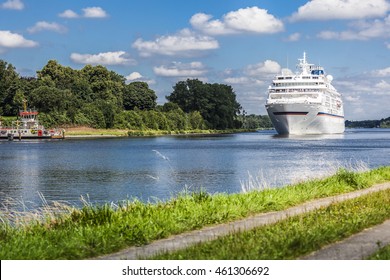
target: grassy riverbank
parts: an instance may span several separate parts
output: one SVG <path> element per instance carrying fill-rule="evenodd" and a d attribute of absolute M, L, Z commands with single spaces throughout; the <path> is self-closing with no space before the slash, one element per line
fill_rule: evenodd
<path fill-rule="evenodd" d="M 124 137 L 128 136 L 133 137 L 158 136 L 167 135 L 207 135 L 224 134 L 244 132 L 253 132 L 256 130 L 242 129 L 218 130 L 199 130 L 201 129 L 193 130 L 179 130 L 175 131 L 167 130 L 152 130 L 148 129 L 144 130 L 134 130 L 112 129 L 96 129 L 88 127 L 76 127 L 72 128 L 65 128 L 66 132 L 65 136 L 69 138 L 77 138 L 100 137 Z"/>
<path fill-rule="evenodd" d="M 127 136 L 127 130 L 119 129 L 98 129 L 87 127 L 73 127 L 71 128 L 65 128 L 65 137 L 93 137 L 91 136 L 98 137 L 105 136 L 120 137 Z"/>
<path fill-rule="evenodd" d="M 0 216 L 0 259 L 83 259 L 117 251 L 128 246 L 147 244 L 154 240 L 205 226 L 239 219 L 257 213 L 281 210 L 314 199 L 334 195 L 368 187 L 374 184 L 383 182 L 390 181 L 390 166 L 361 173 L 354 173 L 341 168 L 335 175 L 325 179 L 309 181 L 278 189 L 269 189 L 258 191 L 253 191 L 243 194 L 219 194 L 211 195 L 205 192 L 201 192 L 189 194 L 184 193 L 178 197 L 166 202 L 150 203 L 142 203 L 138 201 L 127 201 L 119 203 L 96 206 L 92 205 L 87 205 L 81 209 L 57 206 L 56 210 L 42 211 L 38 213 L 18 214 L 1 211 Z"/>
<path fill-rule="evenodd" d="M 219 239 L 194 246 L 176 252 L 159 255 L 154 259 L 225 259 L 238 260 L 242 259 L 251 260 L 259 259 L 272 260 L 295 259 L 317 250 L 326 245 L 336 242 L 362 230 L 381 223 L 390 218 L 390 190 L 385 190 L 336 204 L 304 214 L 288 218 L 275 224 L 261 227 L 249 231 L 228 235 Z M 382 252 L 376 255 L 378 259 L 388 259 L 389 255 Z"/>

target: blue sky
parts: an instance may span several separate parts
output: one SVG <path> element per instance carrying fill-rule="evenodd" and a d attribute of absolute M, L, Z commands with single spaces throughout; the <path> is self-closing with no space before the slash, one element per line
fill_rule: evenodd
<path fill-rule="evenodd" d="M 289 68 L 295 71 L 297 60 L 306 51 L 309 62 L 322 65 L 334 78 L 333 84 L 344 97 L 346 118 L 351 120 L 377 119 L 390 117 L 390 1 L 382 0 L 256 0 L 130 0 L 126 1 L 112 0 L 65 1 L 60 0 L 0 0 L 0 58 L 14 65 L 21 76 L 34 76 L 51 58 L 62 64 L 79 70 L 87 64 L 100 64 L 126 77 L 127 81 L 146 81 L 156 93 L 160 104 L 166 103 L 165 96 L 172 92 L 172 86 L 180 80 L 197 78 L 205 82 L 228 84 L 232 86 L 240 103 L 248 113 L 266 114 L 264 107 L 267 88 L 274 75 L 280 72 L 282 68 Z"/>

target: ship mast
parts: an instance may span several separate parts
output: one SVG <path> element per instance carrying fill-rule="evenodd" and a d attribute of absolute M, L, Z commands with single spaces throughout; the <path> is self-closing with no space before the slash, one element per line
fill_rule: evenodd
<path fill-rule="evenodd" d="M 298 70 L 299 68 L 301 72 L 300 74 L 306 75 L 310 73 L 310 67 L 314 64 L 311 64 L 307 63 L 306 56 L 306 52 L 303 52 L 303 58 L 299 59 L 299 64 L 297 66 Z"/>

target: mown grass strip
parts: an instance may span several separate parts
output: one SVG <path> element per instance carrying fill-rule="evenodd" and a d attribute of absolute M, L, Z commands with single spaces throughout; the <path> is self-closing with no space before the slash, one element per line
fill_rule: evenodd
<path fill-rule="evenodd" d="M 114 252 L 129 246 L 142 245 L 161 238 L 210 225 L 236 220 L 254 214 L 282 210 L 309 200 L 334 195 L 368 187 L 374 184 L 390 181 L 390 167 L 383 167 L 363 173 L 355 173 L 342 169 L 335 175 L 325 179 L 306 182 L 278 189 L 269 189 L 241 194 L 219 194 L 211 195 L 202 191 L 190 194 L 185 193 L 167 202 L 143 203 L 136 201 L 125 201 L 115 205 L 89 205 L 79 209 L 67 209 L 65 213 L 53 212 L 40 218 L 30 218 L 27 222 L 23 215 L 16 216 L 6 212 L 0 212 L 0 259 L 83 259 Z"/>
<path fill-rule="evenodd" d="M 66 129 L 66 136 L 75 137 L 81 137 L 79 138 L 90 136 L 90 137 L 95 136 L 97 137 L 102 136 L 115 136 L 122 137 L 126 136 L 135 137 L 157 136 L 170 135 L 209 135 L 228 134 L 244 132 L 254 132 L 257 130 L 249 129 L 231 129 L 221 130 L 203 129 L 181 130 L 169 130 L 137 129 L 133 130 L 117 129 L 96 129 L 88 127 L 78 127 L 74 128 L 70 128 Z"/>
<path fill-rule="evenodd" d="M 175 252 L 163 254 L 155 257 L 155 259 L 230 259 L 236 260 L 245 259 L 258 259 L 293 259 L 319 249 L 323 246 L 345 238 L 364 229 L 383 222 L 390 217 L 390 190 L 385 190 L 329 206 L 325 208 L 287 219 L 272 225 L 261 227 L 248 231 L 231 235 Z M 379 258 L 388 258 L 388 255 L 378 255 Z"/>
<path fill-rule="evenodd" d="M 390 260 L 390 245 L 389 245 L 380 249 L 375 253 L 368 258 L 370 260 Z"/>

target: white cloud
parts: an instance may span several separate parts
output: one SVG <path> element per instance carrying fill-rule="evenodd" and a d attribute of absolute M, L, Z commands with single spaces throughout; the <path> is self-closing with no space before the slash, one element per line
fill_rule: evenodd
<path fill-rule="evenodd" d="M 256 79 L 252 77 L 242 76 L 238 77 L 229 77 L 224 79 L 224 82 L 229 84 L 234 85 L 249 87 L 251 88 L 260 86 L 264 85 L 264 81 L 259 80 L 261 79 Z"/>
<path fill-rule="evenodd" d="M 29 33 L 35 33 L 43 31 L 52 31 L 60 33 L 64 33 L 67 32 L 67 28 L 66 27 L 54 22 L 50 23 L 51 22 L 42 21 L 38 21 L 34 26 L 27 29 Z"/>
<path fill-rule="evenodd" d="M 373 77 L 390 77 L 390 67 L 388 67 L 386 68 L 372 71 L 371 73 Z"/>
<path fill-rule="evenodd" d="M 231 84 L 246 84 L 251 80 L 247 77 L 243 76 L 244 77 L 229 77 L 224 79 L 224 82 Z"/>
<path fill-rule="evenodd" d="M 27 48 L 34 47 L 38 46 L 38 43 L 34 41 L 26 39 L 21 35 L 16 33 L 13 33 L 9 31 L 4 31 L 0 30 L 0 47 L 11 48 Z"/>
<path fill-rule="evenodd" d="M 213 16 L 202 13 L 198 13 L 194 15 L 193 15 L 190 20 L 191 25 L 196 29 L 200 30 L 205 33 L 216 35 L 230 34 L 229 30 L 226 29 L 222 22 L 218 20 L 214 20 L 210 21 L 211 17 Z"/>
<path fill-rule="evenodd" d="M 142 79 L 144 77 L 138 72 L 132 72 L 132 73 L 127 76 L 126 75 L 126 80 L 131 81 Z"/>
<path fill-rule="evenodd" d="M 345 112 L 347 119 L 351 120 L 372 119 L 376 119 L 388 117 L 390 113 L 388 103 L 390 96 L 389 92 L 390 88 L 390 82 L 387 75 L 385 76 L 387 70 L 383 71 L 383 76 L 377 76 L 378 72 L 385 69 L 380 70 L 375 70 L 354 76 L 340 77 L 336 79 L 334 84 L 338 91 L 343 94 L 343 98 L 345 107 Z"/>
<path fill-rule="evenodd" d="M 159 76 L 168 77 L 199 77 L 204 76 L 207 72 L 207 70 L 204 65 L 200 62 L 183 63 L 179 62 L 173 62 L 172 64 L 168 66 L 164 65 L 156 67 L 153 68 L 155 74 Z"/>
<path fill-rule="evenodd" d="M 323 20 L 346 19 L 360 19 L 378 17 L 384 17 L 390 9 L 390 4 L 385 0 L 372 0 L 368 1 L 356 0 L 313 0 L 300 7 L 297 12 L 293 14 L 291 18 L 293 21 L 302 20 Z"/>
<path fill-rule="evenodd" d="M 266 61 L 251 65 L 248 65 L 246 68 L 245 73 L 250 76 L 258 76 L 270 74 L 274 75 L 281 72 L 281 66 L 277 62 L 270 60 L 266 60 Z"/>
<path fill-rule="evenodd" d="M 294 42 L 299 41 L 300 37 L 301 39 L 301 34 L 299 33 L 292 33 L 294 34 L 290 34 L 286 40 L 286 41 L 290 42 Z"/>
<path fill-rule="evenodd" d="M 82 15 L 86 18 L 104 18 L 108 17 L 108 15 L 105 10 L 104 10 L 100 7 L 88 7 L 83 9 L 84 14 Z"/>
<path fill-rule="evenodd" d="M 60 16 L 58 17 L 69 18 L 77 18 L 80 16 L 77 13 L 72 10 L 68 9 L 66 10 L 58 15 Z"/>
<path fill-rule="evenodd" d="M 348 95 L 350 96 L 346 96 L 345 95 L 344 100 L 350 102 L 348 103 L 353 103 L 360 102 L 360 96 Z"/>
<path fill-rule="evenodd" d="M 24 5 L 22 1 L 18 0 L 9 0 L 0 5 L 1 8 L 6 9 L 16 10 L 20 10 L 24 9 Z"/>
<path fill-rule="evenodd" d="M 350 30 L 348 31 L 337 32 L 333 31 L 321 31 L 317 36 L 318 38 L 326 40 L 366 40 L 367 38 L 361 36 L 356 32 Z"/>
<path fill-rule="evenodd" d="M 145 82 L 151 85 L 156 83 L 155 80 L 146 78 L 138 72 L 132 72 L 132 73 L 125 77 L 126 78 L 126 82 L 129 83 L 137 81 Z"/>
<path fill-rule="evenodd" d="M 390 83 L 384 80 L 381 80 L 381 81 L 376 84 L 375 83 L 375 88 L 379 90 L 379 92 L 377 93 L 384 94 L 385 94 L 389 96 L 390 98 L 390 94 L 388 92 L 390 89 Z"/>
<path fill-rule="evenodd" d="M 374 83 L 375 82 L 370 79 L 364 79 L 363 80 L 361 76 L 353 76 L 355 77 L 343 78 L 345 79 L 341 78 L 338 79 L 333 83 L 339 92 L 344 93 L 368 93 L 372 92 Z"/>
<path fill-rule="evenodd" d="M 333 39 L 340 40 L 369 40 L 375 38 L 386 38 L 390 37 L 390 33 L 388 31 L 390 28 L 390 16 L 388 16 L 382 20 L 381 19 L 369 20 L 363 20 L 350 23 L 349 25 L 351 29 L 344 31 L 339 32 L 331 31 L 323 31 L 319 33 L 317 37 L 323 39 L 329 40 Z"/>
<path fill-rule="evenodd" d="M 284 27 L 283 23 L 272 15 L 267 12 L 269 11 L 256 7 L 249 7 L 230 12 L 223 16 L 221 20 L 212 20 L 212 16 L 202 13 L 198 13 L 192 16 L 190 20 L 191 25 L 196 29 L 206 34 L 213 35 L 221 35 L 247 33 L 265 33 L 263 34 L 275 33 L 283 31 Z"/>
<path fill-rule="evenodd" d="M 60 17 L 72 19 L 73 18 L 104 18 L 108 17 L 108 15 L 106 11 L 100 7 L 88 7 L 81 10 L 83 11 L 82 15 L 80 15 L 72 10 L 68 9 L 57 15 Z"/>
<path fill-rule="evenodd" d="M 138 50 L 141 56 L 148 57 L 154 54 L 173 56 L 175 55 L 191 57 L 203 52 L 212 50 L 220 48 L 218 42 L 212 37 L 194 34 L 194 33 L 187 29 L 182 29 L 179 33 L 174 35 L 162 36 L 158 38 L 153 41 L 145 41 L 142 39 L 138 39 L 133 43 L 132 47 Z"/>
<path fill-rule="evenodd" d="M 72 53 L 70 57 L 73 62 L 80 64 L 104 65 L 130 65 L 135 64 L 135 60 L 130 58 L 126 52 L 122 51 L 118 51 L 116 52 L 108 52 L 96 54 L 86 54 Z"/>

